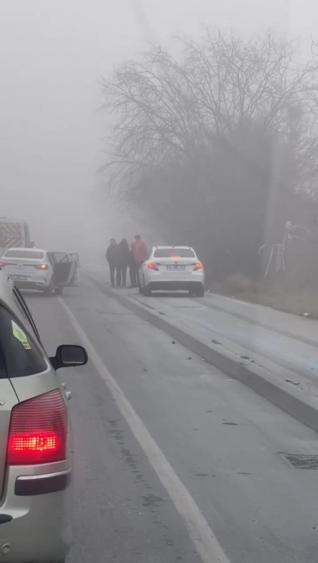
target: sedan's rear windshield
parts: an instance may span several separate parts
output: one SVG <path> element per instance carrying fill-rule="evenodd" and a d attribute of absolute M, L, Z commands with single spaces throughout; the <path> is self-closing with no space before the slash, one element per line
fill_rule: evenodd
<path fill-rule="evenodd" d="M 39 260 L 44 258 L 44 253 L 40 251 L 32 250 L 25 250 L 21 249 L 23 250 L 9 250 L 3 255 L 7 258 L 18 258 L 35 259 L 39 259 Z"/>
<path fill-rule="evenodd" d="M 182 257 L 195 258 L 195 254 L 193 250 L 190 248 L 176 248 L 172 247 L 170 248 L 160 248 L 156 249 L 154 253 L 154 257 L 158 258 L 159 257 L 163 257 L 161 258 L 168 257 L 177 256 Z"/>

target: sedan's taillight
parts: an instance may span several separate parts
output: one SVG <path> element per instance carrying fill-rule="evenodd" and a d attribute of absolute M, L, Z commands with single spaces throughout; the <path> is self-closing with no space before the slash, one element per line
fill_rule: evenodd
<path fill-rule="evenodd" d="M 48 463 L 66 459 L 67 425 L 67 417 L 66 406 L 62 395 L 59 390 L 54 390 L 16 405 L 13 409 L 11 415 L 7 452 L 7 463 L 10 465 L 24 465 Z"/>
<path fill-rule="evenodd" d="M 0 261 L 0 268 L 1 270 L 4 266 L 5 268 L 6 263 L 4 261 Z"/>
<path fill-rule="evenodd" d="M 201 261 L 197 261 L 195 265 L 194 266 L 194 271 L 201 270 L 205 269 L 204 268 L 203 263 Z"/>
<path fill-rule="evenodd" d="M 47 263 L 42 263 L 40 264 L 36 264 L 35 267 L 37 269 L 43 270 L 47 270 L 49 266 L 48 265 Z"/>
<path fill-rule="evenodd" d="M 152 260 L 147 262 L 147 268 L 153 270 L 159 270 L 157 263 L 154 261 Z"/>

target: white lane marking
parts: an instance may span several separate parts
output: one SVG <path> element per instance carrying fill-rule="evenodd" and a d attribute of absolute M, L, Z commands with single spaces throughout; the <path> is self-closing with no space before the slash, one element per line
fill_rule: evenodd
<path fill-rule="evenodd" d="M 119 409 L 129 426 L 133 434 L 143 450 L 147 458 L 170 497 L 175 507 L 185 523 L 190 537 L 203 563 L 230 563 L 208 523 L 194 500 L 147 429 L 140 417 L 135 411 L 116 381 L 107 368 L 90 340 L 71 311 L 62 298 L 58 298 L 72 325 L 86 349 L 90 360 L 101 378 L 105 383 L 110 391 Z"/>

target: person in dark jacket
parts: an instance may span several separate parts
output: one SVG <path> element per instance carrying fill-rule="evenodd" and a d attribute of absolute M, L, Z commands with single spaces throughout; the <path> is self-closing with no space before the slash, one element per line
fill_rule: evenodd
<path fill-rule="evenodd" d="M 106 255 L 105 256 L 109 266 L 110 276 L 111 286 L 115 288 L 115 281 L 116 271 L 118 263 L 118 246 L 115 239 L 113 237 L 111 240 L 110 238 L 110 243 L 106 251 Z"/>
<path fill-rule="evenodd" d="M 137 275 L 136 266 L 133 254 L 133 243 L 131 246 L 130 253 L 130 257 L 129 270 L 130 276 L 131 288 L 133 288 L 137 287 Z"/>
<path fill-rule="evenodd" d="M 117 287 L 126 287 L 126 282 L 127 270 L 130 263 L 130 253 L 129 244 L 125 238 L 120 241 L 117 247 Z"/>

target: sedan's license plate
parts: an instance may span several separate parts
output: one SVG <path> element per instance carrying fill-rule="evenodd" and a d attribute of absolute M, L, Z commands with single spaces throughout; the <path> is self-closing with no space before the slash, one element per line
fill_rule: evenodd
<path fill-rule="evenodd" d="M 180 270 L 185 270 L 185 265 L 167 265 L 167 270 L 179 271 Z"/>
<path fill-rule="evenodd" d="M 27 275 L 15 274 L 11 274 L 9 277 L 14 280 L 27 280 L 28 278 L 28 276 Z"/>

